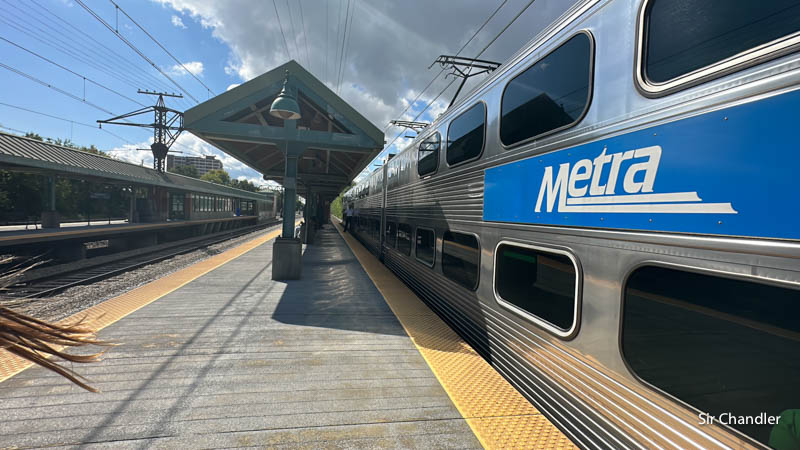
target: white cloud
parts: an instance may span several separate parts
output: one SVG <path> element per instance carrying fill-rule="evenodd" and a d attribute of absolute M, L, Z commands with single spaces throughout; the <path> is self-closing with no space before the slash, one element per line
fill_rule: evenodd
<path fill-rule="evenodd" d="M 176 156 L 187 156 L 202 157 L 208 155 L 213 155 L 223 163 L 223 168 L 234 178 L 240 179 L 243 177 L 260 186 L 266 184 L 259 173 L 231 156 L 191 134 L 184 131 L 170 150 L 183 153 Z M 149 149 L 152 142 L 152 137 L 146 141 L 131 145 L 127 144 L 109 150 L 109 154 L 118 159 L 135 164 L 153 167 L 153 157 L 150 151 L 136 149 Z M 261 180 L 258 184 L 255 180 Z"/>
<path fill-rule="evenodd" d="M 188 75 L 187 70 L 196 76 L 202 76 L 204 70 L 204 66 L 202 62 L 196 61 L 192 61 L 190 62 L 184 62 L 182 66 L 178 64 L 174 65 L 168 69 L 168 74 L 177 76 Z"/>
<path fill-rule="evenodd" d="M 174 26 L 182 29 L 186 29 L 187 28 L 180 17 L 176 15 L 172 15 L 171 18 L 171 22 Z"/>
<path fill-rule="evenodd" d="M 226 91 L 228 91 L 237 87 L 241 84 L 238 83 L 233 83 L 235 84 L 230 84 L 226 89 Z"/>
<path fill-rule="evenodd" d="M 400 119 L 400 113 L 439 72 L 439 66 L 427 69 L 439 54 L 455 54 L 500 3 L 481 0 L 460 0 L 457 9 L 449 2 L 374 0 L 356 4 L 340 89 L 341 97 L 383 131 L 390 119 Z M 325 5 L 312 6 L 314 2 L 278 2 L 277 7 L 289 51 L 288 56 L 272 2 L 255 0 L 152 0 L 192 17 L 231 49 L 224 72 L 246 81 L 291 59 L 295 60 L 330 87 L 337 84 L 339 69 L 340 22 L 337 18 L 338 9 L 333 7 L 326 13 Z M 487 60 L 505 61 L 577 0 L 537 0 L 480 57 Z M 529 2 L 510 0 L 465 49 L 460 55 L 474 57 Z M 440 76 L 401 119 L 412 120 L 451 80 Z M 453 85 L 417 120 L 431 121 L 445 111 L 456 89 Z M 467 82 L 462 91 L 462 97 L 485 78 L 479 75 Z M 389 143 L 398 134 L 413 134 L 393 127 L 385 135 Z M 408 11 L 426 11 L 409 20 Z M 300 12 L 303 7 L 305 29 L 301 29 Z M 395 145 L 405 141 L 400 137 Z"/>
<path fill-rule="evenodd" d="M 149 149 L 152 142 L 152 138 L 136 144 L 126 144 L 112 149 L 108 151 L 109 155 L 120 160 L 134 164 L 149 167 L 153 167 L 153 157 L 151 151 L 141 150 L 137 149 Z"/>

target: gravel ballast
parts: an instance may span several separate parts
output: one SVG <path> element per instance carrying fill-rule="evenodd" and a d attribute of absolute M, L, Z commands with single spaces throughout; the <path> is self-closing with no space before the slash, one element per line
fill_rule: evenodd
<path fill-rule="evenodd" d="M 269 227 L 211 245 L 162 261 L 138 268 L 88 285 L 76 286 L 51 297 L 36 298 L 19 305 L 14 305 L 14 309 L 37 318 L 50 321 L 59 320 L 81 311 L 106 300 L 112 298 L 217 254 L 273 230 L 277 227 Z"/>

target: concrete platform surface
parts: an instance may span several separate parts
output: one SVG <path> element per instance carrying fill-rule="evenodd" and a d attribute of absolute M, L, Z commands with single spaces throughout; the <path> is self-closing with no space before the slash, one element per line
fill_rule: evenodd
<path fill-rule="evenodd" d="M 316 245 L 308 246 L 303 257 L 303 279 L 289 282 L 270 281 L 272 241 L 262 245 L 135 312 L 102 331 L 101 338 L 123 344 L 112 349 L 102 363 L 76 367 L 102 394 L 87 393 L 44 369 L 32 368 L 0 384 L 0 447 L 78 446 L 95 447 L 163 448 L 262 447 L 297 448 L 480 448 L 478 441 L 341 237 L 328 226 L 317 234 Z"/>

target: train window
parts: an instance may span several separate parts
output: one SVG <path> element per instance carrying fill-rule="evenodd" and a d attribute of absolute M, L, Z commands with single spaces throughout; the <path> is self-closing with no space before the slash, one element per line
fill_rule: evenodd
<path fill-rule="evenodd" d="M 397 250 L 406 255 L 410 255 L 411 251 L 411 226 L 407 224 L 399 224 L 397 234 L 398 235 L 397 242 Z"/>
<path fill-rule="evenodd" d="M 373 238 L 377 241 L 379 241 L 381 232 L 380 220 L 376 219 L 372 219 L 371 222 L 371 228 L 370 233 Z"/>
<path fill-rule="evenodd" d="M 397 233 L 397 224 L 392 222 L 387 222 L 386 227 L 385 241 L 388 246 L 394 248 L 396 247 Z"/>
<path fill-rule="evenodd" d="M 456 118 L 451 121 L 448 130 L 448 138 L 446 154 L 448 164 L 451 165 L 477 158 L 483 150 L 485 137 L 485 115 L 486 109 L 484 104 L 479 102 Z"/>
<path fill-rule="evenodd" d="M 800 367 L 797 363 L 800 345 L 800 290 L 741 279 L 736 279 L 663 267 L 647 266 L 634 270 L 625 285 L 622 330 L 622 354 L 631 370 L 648 383 L 712 416 L 749 417 L 775 417 L 800 406 L 800 390 L 794 388 L 800 381 Z M 769 438 L 774 425 L 744 425 L 728 420 L 731 426 L 765 444 L 774 445 Z M 777 426 L 789 426 L 782 417 Z"/>
<path fill-rule="evenodd" d="M 417 260 L 430 266 L 434 266 L 435 252 L 435 233 L 433 229 L 417 228 L 416 233 L 416 242 L 415 251 Z"/>
<path fill-rule="evenodd" d="M 496 250 L 495 261 L 494 287 L 496 296 L 501 305 L 523 316 L 562 337 L 570 336 L 577 324 L 579 282 L 577 264 L 570 254 L 564 251 L 510 243 L 501 243 Z"/>
<path fill-rule="evenodd" d="M 703 81 L 711 75 L 719 76 L 762 61 L 765 56 L 772 57 L 780 55 L 797 46 L 800 29 L 800 3 L 796 0 L 650 0 L 643 9 L 639 27 L 643 29 L 640 46 L 640 71 L 650 88 L 644 88 L 652 92 L 666 91 L 678 84 Z M 718 67 L 705 71 L 701 69 L 720 63 Z"/>
<path fill-rule="evenodd" d="M 417 166 L 419 175 L 421 176 L 435 173 L 438 167 L 439 153 L 441 145 L 441 134 L 436 132 L 421 142 L 418 148 L 418 162 Z"/>
<path fill-rule="evenodd" d="M 443 236 L 442 253 L 442 272 L 447 277 L 468 289 L 473 290 L 477 289 L 479 278 L 480 256 L 480 247 L 477 237 L 471 234 L 460 233 L 458 232 L 446 231 Z"/>
<path fill-rule="evenodd" d="M 500 136 L 503 144 L 509 146 L 572 126 L 580 120 L 588 107 L 591 95 L 593 50 L 592 42 L 588 33 L 579 33 L 567 41 L 510 81 L 503 92 L 501 107 Z"/>

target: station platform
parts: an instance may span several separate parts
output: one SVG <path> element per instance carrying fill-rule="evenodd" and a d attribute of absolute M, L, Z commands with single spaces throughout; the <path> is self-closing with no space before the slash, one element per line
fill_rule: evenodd
<path fill-rule="evenodd" d="M 397 279 L 348 236 L 344 236 L 328 224 L 317 233 L 315 244 L 304 248 L 302 280 L 285 282 L 271 281 L 272 232 L 82 312 L 102 328 L 99 338 L 118 343 L 100 363 L 73 367 L 102 393 L 89 393 L 41 367 L 24 370 L 27 365 L 0 351 L 0 432 L 0 447 L 79 446 L 157 448 L 263 447 L 282 448 L 567 448 L 573 445 Z"/>

